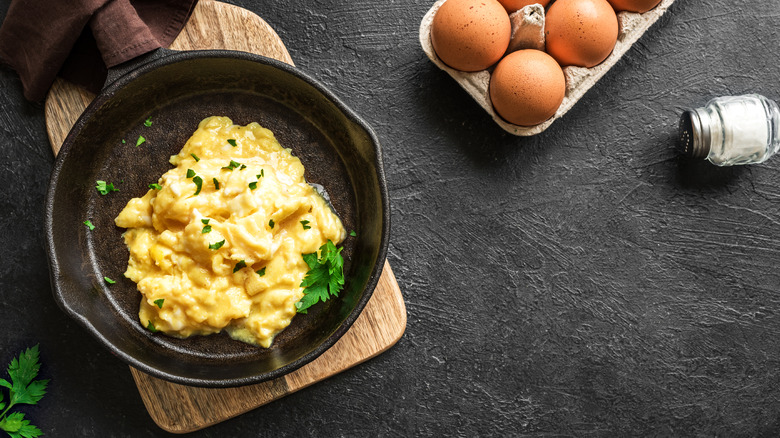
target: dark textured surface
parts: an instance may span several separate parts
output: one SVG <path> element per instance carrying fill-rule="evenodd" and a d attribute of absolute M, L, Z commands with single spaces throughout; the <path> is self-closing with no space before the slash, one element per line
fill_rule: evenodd
<path fill-rule="evenodd" d="M 775 2 L 680 0 L 568 114 L 540 136 L 516 139 L 500 130 L 452 79 L 428 62 L 417 43 L 417 25 L 433 1 L 294 1 L 242 2 L 276 28 L 298 66 L 322 81 L 376 129 L 383 147 L 394 216 L 389 257 L 406 300 L 410 320 L 404 338 L 389 352 L 327 381 L 192 436 L 204 437 L 267 436 L 463 435 L 594 436 L 636 435 L 773 436 L 780 434 L 780 354 L 776 343 L 780 329 L 780 156 L 761 165 L 727 169 L 678 162 L 672 148 L 680 109 L 717 95 L 757 92 L 779 99 L 778 19 Z M 50 436 L 164 436 L 147 415 L 126 367 L 58 309 L 51 296 L 43 244 L 43 199 L 53 159 L 45 137 L 42 107 L 24 102 L 16 75 L 0 69 L 1 178 L 7 188 L 0 195 L 5 242 L 0 271 L 0 365 L 33 343 L 41 343 L 44 376 L 52 379 L 50 394 L 26 413 Z"/>

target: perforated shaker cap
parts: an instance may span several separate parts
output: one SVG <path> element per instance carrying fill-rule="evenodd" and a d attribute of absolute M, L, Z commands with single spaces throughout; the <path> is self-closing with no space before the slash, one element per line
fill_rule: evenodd
<path fill-rule="evenodd" d="M 681 154 L 694 158 L 706 158 L 710 153 L 711 135 L 709 121 L 709 115 L 703 111 L 703 108 L 685 110 L 681 116 L 679 124 L 679 130 L 678 149 Z"/>

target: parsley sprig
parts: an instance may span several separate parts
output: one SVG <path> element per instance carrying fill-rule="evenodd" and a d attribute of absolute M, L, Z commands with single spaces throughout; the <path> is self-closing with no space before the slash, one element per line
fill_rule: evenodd
<path fill-rule="evenodd" d="M 308 308 L 320 301 L 325 302 L 332 296 L 336 297 L 344 285 L 343 265 L 344 261 L 341 255 L 342 248 L 338 248 L 329 240 L 319 248 L 319 259 L 316 253 L 304 254 L 303 259 L 310 268 L 300 285 L 303 289 L 304 296 L 295 304 L 298 313 L 307 313 Z"/>
<path fill-rule="evenodd" d="M 7 370 L 12 382 L 0 378 L 0 386 L 9 389 L 9 398 L 7 406 L 3 399 L 2 392 L 0 392 L 0 409 L 4 409 L 0 415 L 0 429 L 6 432 L 13 438 L 34 438 L 42 435 L 42 431 L 24 418 L 24 413 L 20 412 L 7 413 L 15 404 L 26 404 L 35 405 L 45 394 L 49 380 L 34 380 L 40 370 L 38 345 L 21 352 L 19 357 L 13 359 Z"/>

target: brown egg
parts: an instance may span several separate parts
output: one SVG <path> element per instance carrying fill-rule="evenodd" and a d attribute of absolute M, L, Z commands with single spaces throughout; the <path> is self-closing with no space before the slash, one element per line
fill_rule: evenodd
<path fill-rule="evenodd" d="M 508 15 L 502 5 L 495 0 L 447 0 L 438 10 L 432 23 L 431 38 L 435 52 L 444 63 L 455 69 L 465 71 L 476 71 L 483 70 L 498 62 L 508 48 L 511 34 L 511 27 Z"/>
<path fill-rule="evenodd" d="M 544 7 L 545 7 L 549 4 L 550 0 L 498 0 L 504 7 L 508 13 L 514 12 L 526 6 L 533 4 L 539 4 Z"/>
<path fill-rule="evenodd" d="M 658 5 L 662 0 L 607 0 L 613 7 L 617 11 L 624 11 L 637 12 L 642 13 L 648 11 Z"/>
<path fill-rule="evenodd" d="M 614 10 L 606 0 L 556 0 L 546 13 L 546 50 L 552 56 L 563 66 L 571 65 L 585 67 L 593 67 L 606 59 L 612 51 L 616 43 L 618 35 L 618 21 Z"/>
<path fill-rule="evenodd" d="M 508 122 L 523 126 L 532 126 L 543 122 L 552 117 L 561 104 L 566 90 L 564 74 L 559 64 L 545 52 L 531 49 L 515 51 L 503 58 L 498 64 L 492 74 L 489 87 L 490 98 L 497 113 Z"/>

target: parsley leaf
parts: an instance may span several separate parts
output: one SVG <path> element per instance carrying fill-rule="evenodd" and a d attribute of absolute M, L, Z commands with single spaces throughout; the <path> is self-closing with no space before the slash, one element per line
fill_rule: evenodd
<path fill-rule="evenodd" d="M 233 171 L 232 170 L 244 165 L 233 160 L 231 160 L 228 166 L 225 166 L 221 168 Z"/>
<path fill-rule="evenodd" d="M 192 153 L 190 155 L 194 158 L 197 163 L 198 161 L 199 163 L 200 159 L 196 154 Z"/>
<path fill-rule="evenodd" d="M 247 266 L 245 260 L 242 260 L 237 263 L 236 264 L 233 270 L 233 273 L 235 273 L 244 268 Z"/>
<path fill-rule="evenodd" d="M 154 325 L 151 320 L 148 320 L 148 324 L 146 328 L 152 332 L 155 333 L 159 331 Z"/>
<path fill-rule="evenodd" d="M 357 234 L 356 233 L 354 230 L 350 230 L 349 235 L 353 237 L 356 237 Z"/>
<path fill-rule="evenodd" d="M 216 250 L 217 250 L 222 247 L 225 243 L 225 242 L 224 238 L 222 241 L 217 242 L 213 244 L 209 244 L 209 249 Z"/>
<path fill-rule="evenodd" d="M 82 223 L 87 226 L 90 231 L 95 229 L 95 227 L 91 222 L 90 220 L 86 220 Z"/>
<path fill-rule="evenodd" d="M 153 184 L 149 184 L 149 188 L 156 190 L 161 190 L 162 188 L 162 186 L 161 185 L 156 183 L 151 183 Z"/>
<path fill-rule="evenodd" d="M 42 435 L 41 431 L 24 418 L 24 413 L 16 412 L 6 415 L 15 404 L 27 404 L 36 405 L 45 394 L 48 380 L 34 380 L 40 370 L 38 345 L 21 352 L 19 357 L 13 359 L 7 370 L 11 380 L 0 379 L 0 386 L 9 389 L 9 398 L 8 405 L 0 416 L 0 430 L 6 431 L 11 437 L 32 438 Z M 0 409 L 5 406 L 4 402 L 0 404 Z M 3 396 L 0 392 L 0 401 Z"/>
<path fill-rule="evenodd" d="M 147 127 L 153 126 L 152 125 L 151 116 L 144 121 L 144 125 Z"/>
<path fill-rule="evenodd" d="M 164 299 L 157 299 L 159 300 L 155 300 L 154 303 L 156 305 L 161 309 L 162 308 L 164 303 Z"/>
<path fill-rule="evenodd" d="M 254 190 L 257 189 L 257 181 L 247 184 L 250 190 Z"/>
<path fill-rule="evenodd" d="M 269 226 L 272 230 L 274 228 L 275 224 L 275 223 L 272 218 L 271 220 L 270 218 L 269 222 Z"/>
<path fill-rule="evenodd" d="M 104 276 L 103 278 L 106 283 L 110 284 L 114 284 L 117 282 L 111 279 L 112 278 L 106 277 Z"/>
<path fill-rule="evenodd" d="M 217 179 L 215 178 L 213 178 L 213 182 L 215 187 L 215 190 L 219 190 L 220 189 L 220 185 Z"/>
<path fill-rule="evenodd" d="M 205 219 L 201 219 L 201 221 L 204 225 L 208 225 L 210 221 L 210 219 L 208 218 L 203 218 Z"/>
<path fill-rule="evenodd" d="M 105 181 L 97 180 L 96 183 L 96 188 L 98 192 L 102 195 L 105 195 L 111 192 L 118 192 L 119 190 L 114 187 L 113 183 L 106 183 Z"/>
<path fill-rule="evenodd" d="M 202 234 L 210 233 L 212 230 L 212 229 L 211 225 L 205 225 L 202 229 Z"/>
<path fill-rule="evenodd" d="M 307 313 L 308 308 L 320 301 L 324 302 L 332 296 L 337 296 L 344 284 L 342 248 L 338 248 L 329 240 L 319 248 L 319 259 L 316 253 L 302 255 L 303 259 L 310 268 L 300 285 L 303 289 L 304 296 L 295 305 L 299 313 Z"/>
<path fill-rule="evenodd" d="M 145 142 L 146 142 L 146 139 L 142 136 L 139 135 L 139 136 L 136 143 L 136 148 Z"/>
<path fill-rule="evenodd" d="M 245 164 L 241 164 L 240 168 L 238 169 L 240 170 L 244 170 L 247 166 Z"/>
<path fill-rule="evenodd" d="M 304 230 L 310 229 L 312 227 L 308 225 L 311 222 L 307 220 L 303 220 L 299 222 L 301 223 Z"/>
<path fill-rule="evenodd" d="M 261 169 L 261 171 L 257 176 L 258 179 L 264 177 L 264 169 Z"/>
<path fill-rule="evenodd" d="M 196 175 L 195 171 L 191 169 L 187 169 L 186 174 L 186 178 L 192 178 Z"/>
<path fill-rule="evenodd" d="M 122 144 L 126 144 L 126 143 L 125 139 L 122 139 L 121 142 Z"/>
<path fill-rule="evenodd" d="M 237 143 L 235 139 L 228 139 L 227 141 L 231 146 L 236 147 L 237 145 Z"/>
<path fill-rule="evenodd" d="M 256 272 L 260 277 L 263 277 L 264 276 L 266 271 L 266 267 L 264 267 Z"/>
<path fill-rule="evenodd" d="M 195 196 L 199 194 L 202 188 L 203 179 L 199 176 L 195 176 L 193 179 L 193 181 L 195 184 L 197 188 L 197 189 L 193 196 Z"/>

